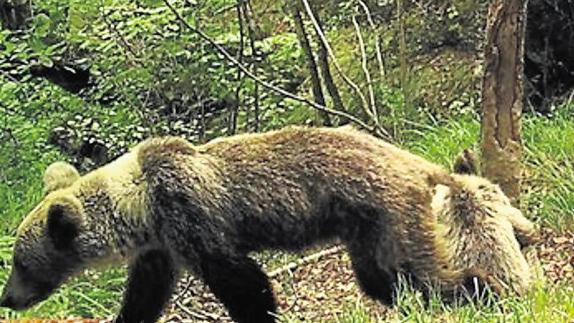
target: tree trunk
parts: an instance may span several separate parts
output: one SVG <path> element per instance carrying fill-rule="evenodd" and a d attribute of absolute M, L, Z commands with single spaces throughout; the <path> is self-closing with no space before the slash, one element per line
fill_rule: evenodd
<path fill-rule="evenodd" d="M 237 132 L 238 114 L 242 104 L 241 97 L 241 90 L 243 86 L 243 75 L 242 71 L 238 67 L 237 72 L 237 80 L 238 84 L 235 93 L 235 98 L 237 102 L 237 106 L 229 106 L 229 113 L 228 134 L 233 135 Z M 237 58 L 238 62 L 243 64 L 245 44 L 245 25 L 243 9 L 243 0 L 237 0 L 236 8 L 236 12 L 238 21 L 239 29 L 239 46 Z"/>
<path fill-rule="evenodd" d="M 257 48 L 256 43 L 256 30 L 254 21 L 253 16 L 253 9 L 251 4 L 251 0 L 246 0 L 242 1 L 243 6 L 243 10 L 244 16 L 246 20 L 248 32 L 248 37 L 250 45 L 253 62 L 251 65 L 252 73 L 257 76 L 259 65 L 260 60 L 261 62 L 260 52 Z M 258 132 L 260 128 L 260 96 L 259 83 L 255 81 L 254 86 L 254 100 L 253 104 L 254 108 L 254 126 L 253 128 L 255 132 Z"/>
<path fill-rule="evenodd" d="M 487 26 L 487 37 L 485 49 L 485 68 L 482 92 L 482 169 L 483 175 L 501 186 L 502 190 L 508 195 L 514 205 L 518 205 L 520 192 L 522 143 L 521 142 L 521 115 L 523 108 L 523 61 L 527 0 L 496 0 L 490 7 Z"/>
<path fill-rule="evenodd" d="M 333 106 L 335 110 L 346 111 L 346 109 L 344 105 L 337 86 L 334 81 L 332 75 L 329 64 L 328 52 L 324 42 L 318 39 L 318 65 L 326 88 L 333 102 Z M 320 16 L 317 10 L 315 12 L 315 17 L 320 28 L 322 29 L 323 24 Z"/>
<path fill-rule="evenodd" d="M 5 0 L 0 0 L 0 21 L 3 28 L 14 31 L 19 30 L 25 30 L 28 19 L 32 16 L 32 9 L 30 1 L 22 0 L 15 0 L 11 1 Z"/>

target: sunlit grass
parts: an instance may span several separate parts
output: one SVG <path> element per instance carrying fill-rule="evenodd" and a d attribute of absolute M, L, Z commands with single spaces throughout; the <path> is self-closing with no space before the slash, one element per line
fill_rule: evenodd
<path fill-rule="evenodd" d="M 541 218 L 552 227 L 561 230 L 574 228 L 574 119 L 571 112 L 572 107 L 564 107 L 558 115 L 551 119 L 537 118 L 526 119 L 524 123 L 525 163 L 531 176 L 531 191 L 527 192 L 524 197 L 533 205 L 537 216 Z"/>
<path fill-rule="evenodd" d="M 574 317 L 570 300 L 574 295 L 574 290 L 566 286 L 547 286 L 537 285 L 526 297 L 510 297 L 497 301 L 487 302 L 488 306 L 473 303 L 459 306 L 442 304 L 438 299 L 431 300 L 431 306 L 425 306 L 418 295 L 406 290 L 406 295 L 399 304 L 400 309 L 395 317 L 398 321 L 407 322 L 550 322 L 571 322 Z"/>

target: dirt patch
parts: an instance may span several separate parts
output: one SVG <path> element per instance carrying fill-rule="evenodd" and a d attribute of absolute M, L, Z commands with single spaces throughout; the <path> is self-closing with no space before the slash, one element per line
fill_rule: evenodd
<path fill-rule="evenodd" d="M 553 284 L 561 282 L 568 283 L 574 285 L 574 232 L 566 232 L 558 234 L 546 228 L 542 233 L 542 240 L 537 244 L 536 248 L 538 252 L 538 257 L 540 258 L 546 281 Z"/>

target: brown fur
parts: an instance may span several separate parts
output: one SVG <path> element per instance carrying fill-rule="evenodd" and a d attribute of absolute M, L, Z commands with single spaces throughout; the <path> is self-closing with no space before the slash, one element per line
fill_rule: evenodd
<path fill-rule="evenodd" d="M 50 193 L 26 219 L 20 229 L 14 255 L 15 268 L 6 289 L 2 304 L 14 308 L 26 307 L 44 298 L 70 275 L 95 264 L 128 258 L 131 263 L 130 279 L 118 321 L 154 321 L 160 313 L 180 268 L 189 270 L 203 278 L 238 322 L 274 322 L 275 305 L 270 285 L 264 273 L 248 256 L 249 252 L 271 249 L 296 250 L 338 239 L 347 245 L 360 285 L 367 294 L 386 303 L 391 303 L 398 273 L 407 274 L 420 289 L 435 285 L 448 295 L 465 286 L 473 276 L 488 281 L 487 273 L 496 275 L 495 289 L 522 292 L 529 286 L 529 271 L 513 234 L 513 225 L 530 232 L 530 224 L 494 184 L 476 176 L 449 174 L 446 170 L 419 157 L 349 127 L 336 129 L 291 127 L 284 130 L 219 139 L 194 147 L 183 139 L 170 137 L 147 140 L 116 161 L 82 177 L 66 187 Z M 21 276 L 31 281 L 39 280 L 44 288 L 38 294 Z M 145 285 L 158 277 L 165 278 L 153 291 Z M 56 264 L 53 259 L 65 259 Z"/>

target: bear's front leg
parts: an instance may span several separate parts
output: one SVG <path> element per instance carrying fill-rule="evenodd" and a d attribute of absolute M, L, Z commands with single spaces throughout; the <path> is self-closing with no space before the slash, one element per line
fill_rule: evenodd
<path fill-rule="evenodd" d="M 172 259 L 167 252 L 160 250 L 151 250 L 137 256 L 135 260 L 130 267 L 127 289 L 125 293 L 122 307 L 119 314 L 114 323 L 153 323 L 159 318 L 167 302 L 172 294 L 178 274 Z"/>

